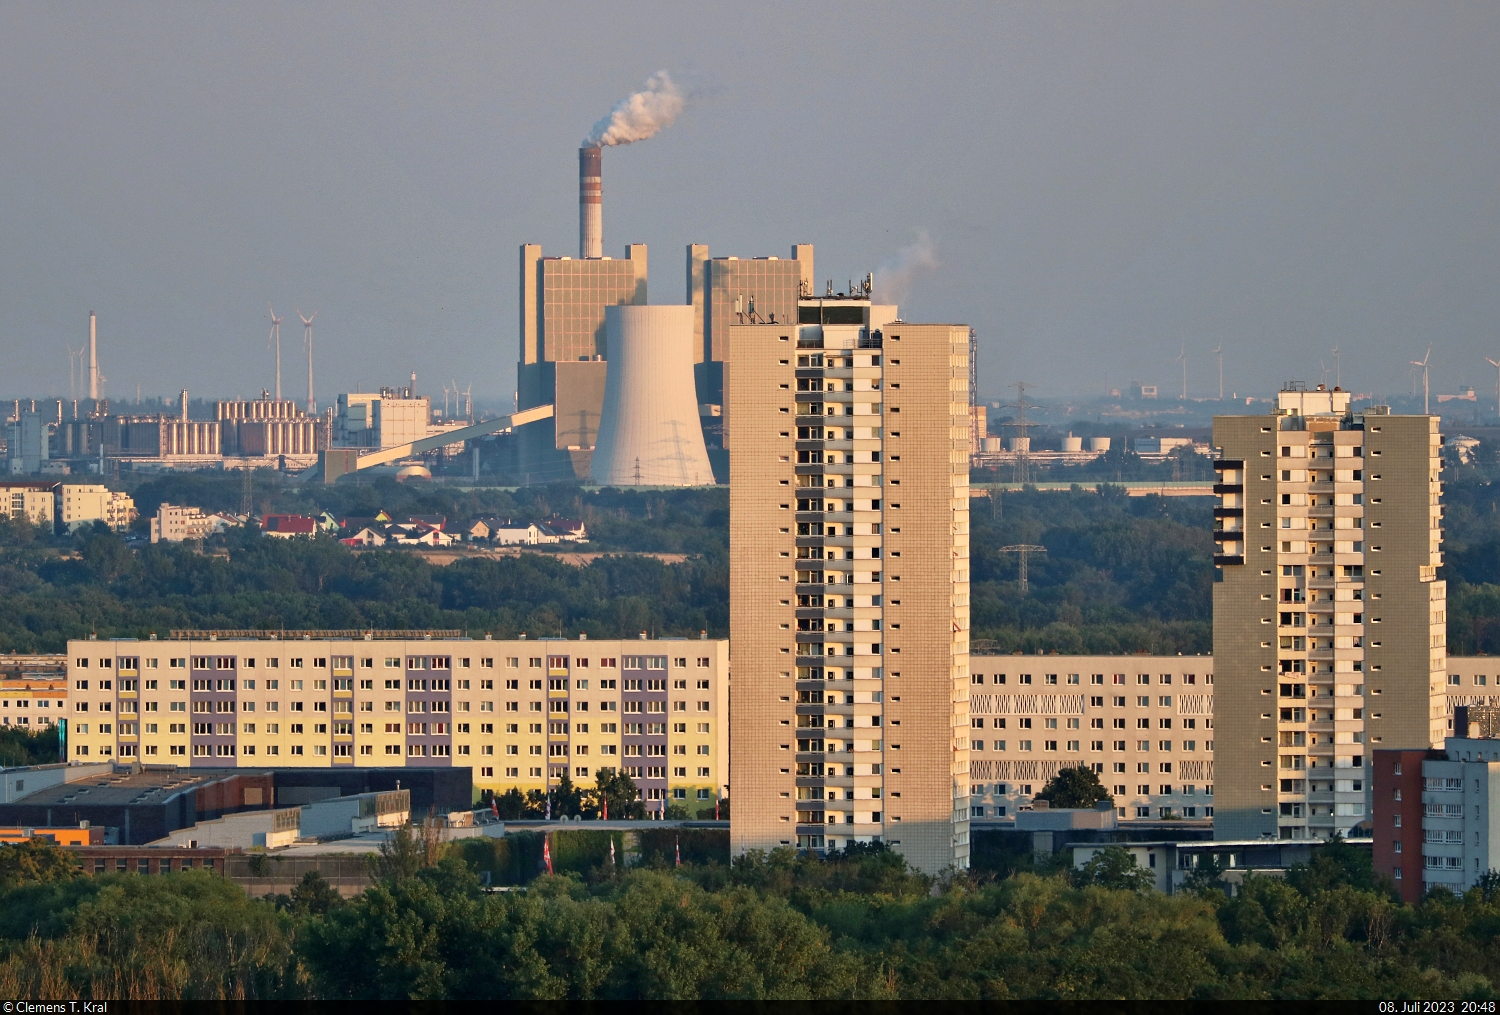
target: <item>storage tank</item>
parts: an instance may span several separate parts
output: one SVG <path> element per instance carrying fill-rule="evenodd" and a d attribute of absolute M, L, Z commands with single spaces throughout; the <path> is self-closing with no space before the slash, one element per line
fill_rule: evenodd
<path fill-rule="evenodd" d="M 987 436 L 982 439 L 982 448 L 984 453 L 999 453 L 1002 449 L 1002 441 L 1000 437 Z"/>
<path fill-rule="evenodd" d="M 1010 451 L 1015 452 L 1030 452 L 1030 437 L 1013 437 L 1006 439 Z"/>
<path fill-rule="evenodd" d="M 693 486 L 714 484 L 700 422 L 693 373 L 693 307 L 689 305 L 607 306 L 606 323 L 609 358 L 603 405 L 597 443 L 591 465 L 591 477 L 596 484 L 619 486 Z"/>
<path fill-rule="evenodd" d="M 1091 437 L 1089 440 L 1089 450 L 1095 452 L 1106 452 L 1110 449 L 1111 443 L 1111 438 L 1107 437 Z"/>
<path fill-rule="evenodd" d="M 1063 439 L 1062 448 L 1063 452 L 1082 452 L 1082 438 L 1073 435 L 1070 433 Z"/>

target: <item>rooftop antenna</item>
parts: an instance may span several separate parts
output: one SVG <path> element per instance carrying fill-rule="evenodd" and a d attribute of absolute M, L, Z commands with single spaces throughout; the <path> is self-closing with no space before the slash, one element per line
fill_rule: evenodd
<path fill-rule="evenodd" d="M 1017 553 L 1019 558 L 1019 593 L 1024 597 L 1027 593 L 1029 585 L 1028 580 L 1028 554 L 1039 552 L 1046 552 L 1046 546 L 1031 544 L 1015 544 L 1000 547 L 998 551 L 1003 553 L 1012 552 Z"/>
<path fill-rule="evenodd" d="M 1214 351 L 1218 361 L 1219 390 L 1218 397 L 1221 402 L 1224 397 L 1223 392 L 1224 388 L 1223 379 L 1223 366 L 1222 343 Z"/>
<path fill-rule="evenodd" d="M 1340 356 L 1342 351 L 1336 346 L 1330 351 L 1335 359 L 1335 386 L 1341 389 L 1341 363 Z"/>
<path fill-rule="evenodd" d="M 273 306 L 268 302 L 272 325 L 268 343 L 274 345 L 275 353 L 275 398 L 278 403 L 282 399 L 281 382 L 282 371 L 281 366 L 281 353 L 279 327 L 284 318 L 279 318 L 275 315 Z"/>
<path fill-rule="evenodd" d="M 1486 361 L 1497 368 L 1497 414 L 1500 414 L 1500 361 L 1486 357 Z"/>
<path fill-rule="evenodd" d="M 1429 364 L 1431 347 L 1430 345 L 1422 361 L 1411 361 L 1411 365 L 1415 368 L 1420 368 L 1422 372 L 1422 382 L 1424 402 L 1424 415 L 1430 415 Z"/>
<path fill-rule="evenodd" d="M 305 317 L 297 310 L 297 315 L 304 325 L 304 341 L 308 358 L 307 399 L 307 415 L 312 416 L 317 414 L 314 392 L 313 357 L 313 336 L 312 323 L 317 314 L 317 310 L 309 317 Z"/>

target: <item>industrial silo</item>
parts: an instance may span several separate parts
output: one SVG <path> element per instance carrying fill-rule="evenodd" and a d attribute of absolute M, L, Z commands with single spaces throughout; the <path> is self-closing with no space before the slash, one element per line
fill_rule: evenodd
<path fill-rule="evenodd" d="M 686 305 L 623 305 L 606 307 L 608 367 L 601 421 L 591 469 L 592 480 L 599 485 L 695 486 L 715 483 L 699 421 L 693 371 L 693 307 Z"/>

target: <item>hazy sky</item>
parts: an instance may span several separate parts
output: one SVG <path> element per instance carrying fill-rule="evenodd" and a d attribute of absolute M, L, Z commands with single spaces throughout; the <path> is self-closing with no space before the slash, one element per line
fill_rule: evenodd
<path fill-rule="evenodd" d="M 253 395 L 272 380 L 267 299 L 283 314 L 284 392 L 306 396 L 298 310 L 316 311 L 317 389 L 325 405 L 339 389 L 402 381 L 415 368 L 423 391 L 472 384 L 476 399 L 510 399 L 516 354 L 517 245 L 540 241 L 548 253 L 577 254 L 576 146 L 594 122 L 659 68 L 695 82 L 705 94 L 657 139 L 605 152 L 605 252 L 648 242 L 654 302 L 684 300 L 684 244 L 706 241 L 715 255 L 787 255 L 792 242 L 816 244 L 818 278 L 844 281 L 892 262 L 925 231 L 939 265 L 913 275 L 903 317 L 969 323 L 980 331 L 983 391 L 1025 378 L 1041 397 L 1145 381 L 1178 391 L 1178 349 L 1186 342 L 1191 395 L 1217 392 L 1212 348 L 1223 343 L 1227 389 L 1264 395 L 1288 377 L 1317 381 L 1339 345 L 1346 388 L 1398 394 L 1430 343 L 1434 394 L 1467 382 L 1492 393 L 1500 350 L 1500 4 L 777 4 L 7 4 L 0 7 L 0 396 L 68 393 L 67 345 L 85 341 L 88 309 L 99 312 L 107 394 Z"/>

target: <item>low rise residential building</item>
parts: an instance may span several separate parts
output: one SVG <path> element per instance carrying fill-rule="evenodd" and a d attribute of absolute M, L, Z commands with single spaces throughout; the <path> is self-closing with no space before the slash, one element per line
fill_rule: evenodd
<path fill-rule="evenodd" d="M 269 514 L 262 519 L 261 529 L 263 535 L 284 539 L 297 538 L 313 538 L 319 531 L 317 520 L 307 516 L 288 514 Z"/>
<path fill-rule="evenodd" d="M 180 506 L 162 503 L 150 523 L 150 539 L 151 543 L 164 542 L 178 542 L 205 538 L 213 531 L 214 522 L 200 507 Z"/>
<path fill-rule="evenodd" d="M 1317 851 L 1326 846 L 1327 839 L 1254 839 L 1250 840 L 1173 840 L 1071 843 L 1074 869 L 1082 869 L 1097 855 L 1114 846 L 1124 848 L 1138 867 L 1152 874 L 1155 889 L 1169 895 L 1182 890 L 1194 873 L 1214 864 L 1219 870 L 1218 881 L 1228 894 L 1235 895 L 1248 876 L 1282 877 L 1291 866 L 1309 863 Z M 1349 840 L 1356 848 L 1369 849 L 1371 844 L 1367 839 Z"/>
<path fill-rule="evenodd" d="M 969 682 L 969 809 L 973 824 L 1011 819 L 1062 768 L 1091 768 L 1114 797 L 1116 817 L 1122 822 L 1214 816 L 1214 680 L 1212 656 L 971 656 Z"/>
<path fill-rule="evenodd" d="M 166 763 L 194 767 L 292 766 L 329 769 L 400 765 L 421 768 L 469 767 L 477 790 L 550 790 L 566 779 L 590 786 L 601 769 L 625 771 L 636 783 L 649 812 L 660 815 L 672 804 L 697 812 L 728 794 L 728 643 L 724 640 L 471 639 L 456 631 L 191 632 L 160 641 L 74 641 L 69 643 L 70 760 Z"/>
<path fill-rule="evenodd" d="M 1374 756 L 1374 829 L 1376 870 L 1393 880 L 1404 900 L 1413 903 L 1438 886 L 1460 894 L 1500 865 L 1500 738 L 1500 709 L 1458 707 L 1455 736 L 1447 738 L 1442 749 L 1380 750 Z"/>
<path fill-rule="evenodd" d="M 55 504 L 57 490 L 60 484 L 51 480 L 32 481 L 20 480 L 0 480 L 0 516 L 12 520 L 23 518 L 50 532 L 54 528 L 56 515 Z"/>
<path fill-rule="evenodd" d="M 66 657 L 53 655 L 0 655 L 0 726 L 15 726 L 34 729 L 55 726 L 65 715 L 67 691 Z"/>
<path fill-rule="evenodd" d="M 54 509 L 57 524 L 61 531 L 72 532 L 97 522 L 103 522 L 115 531 L 125 531 L 138 516 L 133 499 L 125 492 L 112 490 L 100 484 L 63 483 L 57 486 Z"/>
<path fill-rule="evenodd" d="M 529 545 L 552 544 L 565 542 L 584 543 L 588 541 L 586 524 L 580 521 L 555 517 L 539 522 L 519 522 L 508 519 L 484 518 L 476 519 L 463 530 L 469 541 L 490 541 L 500 545 Z"/>

